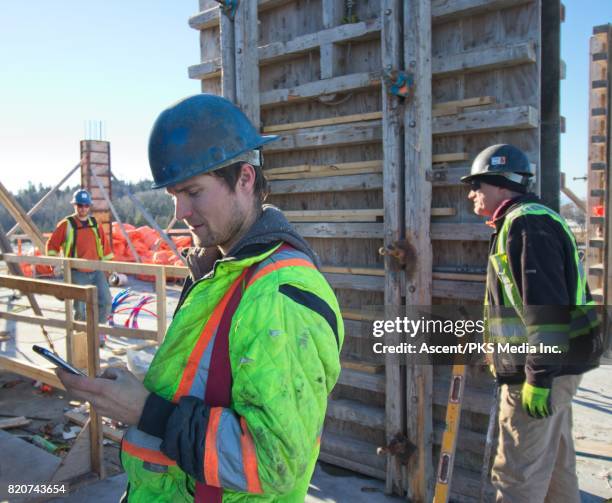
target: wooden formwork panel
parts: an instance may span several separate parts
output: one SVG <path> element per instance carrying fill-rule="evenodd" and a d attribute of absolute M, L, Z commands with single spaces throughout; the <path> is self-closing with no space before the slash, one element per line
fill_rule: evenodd
<path fill-rule="evenodd" d="M 416 3 L 380 0 L 354 3 L 353 13 L 346 12 L 346 3 L 339 0 L 260 0 L 258 14 L 258 87 L 260 130 L 280 135 L 280 140 L 265 147 L 265 170 L 270 180 L 271 202 L 284 210 L 321 257 L 324 272 L 337 294 L 345 319 L 346 337 L 342 355 L 343 371 L 331 398 L 322 449 L 322 459 L 375 477 L 389 476 L 385 458 L 376 455 L 376 448 L 384 444 L 388 427 L 384 358 L 372 352 L 370 320 L 360 312 L 365 306 L 382 306 L 388 297 L 390 271 L 379 251 L 389 233 L 410 231 L 389 222 L 388 168 L 383 139 L 389 112 L 383 79 L 384 55 L 381 38 L 390 28 L 387 11 L 410 8 Z M 459 178 L 468 173 L 471 161 L 480 150 L 493 143 L 511 143 L 523 149 L 534 164 L 539 167 L 541 82 L 540 78 L 541 0 L 432 0 L 431 7 L 431 163 L 427 177 L 431 198 L 431 221 L 427 230 L 431 238 L 430 283 L 434 304 L 482 304 L 490 230 L 474 212 Z M 478 496 L 479 472 L 492 396 L 490 374 L 475 368 L 468 377 L 468 396 L 464 409 L 461 434 L 467 450 L 458 457 L 456 475 L 461 475 L 452 495 L 459 500 L 472 500 Z M 202 81 L 202 91 L 232 96 L 232 47 L 227 46 L 232 25 L 213 0 L 200 0 L 200 12 L 190 19 L 191 27 L 200 30 L 201 62 L 189 68 L 190 76 Z M 448 369 L 435 368 L 433 382 L 433 460 L 437 459 L 448 384 Z M 401 298 L 406 295 L 404 277 L 396 285 Z M 403 157 L 396 169 L 405 169 Z M 410 116 L 402 126 L 410 128 Z"/>

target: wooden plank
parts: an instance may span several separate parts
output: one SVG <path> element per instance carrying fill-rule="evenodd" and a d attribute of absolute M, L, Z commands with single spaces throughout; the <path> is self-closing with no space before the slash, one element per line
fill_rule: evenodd
<path fill-rule="evenodd" d="M 376 429 L 384 429 L 385 425 L 385 414 L 383 408 L 362 404 L 353 400 L 341 399 L 332 399 L 328 400 L 327 416 L 336 420 L 355 423 L 365 427 Z"/>
<path fill-rule="evenodd" d="M 155 287 L 157 310 L 157 341 L 160 345 L 163 341 L 165 336 L 167 326 L 166 309 L 166 278 L 165 269 L 159 269 L 155 277 Z"/>
<path fill-rule="evenodd" d="M 325 431 L 322 436 L 321 443 L 321 451 L 332 453 L 337 456 L 346 459 L 355 460 L 379 470 L 384 470 L 385 460 L 383 456 L 377 456 L 377 446 L 366 442 L 342 435 L 332 433 Z"/>
<path fill-rule="evenodd" d="M 382 141 L 382 129 L 379 122 L 374 122 L 367 125 L 360 125 L 348 124 L 332 126 L 323 131 L 298 132 L 282 134 L 278 140 L 266 146 L 266 153 L 274 153 L 291 151 L 315 149 L 323 147 L 370 144 Z"/>
<path fill-rule="evenodd" d="M 370 221 L 374 222 L 383 216 L 385 210 L 381 209 L 361 209 L 339 210 L 290 210 L 282 212 L 289 221 L 306 221 L 311 222 L 324 221 L 368 222 Z"/>
<path fill-rule="evenodd" d="M 376 364 L 358 361 L 359 360 L 342 359 L 341 364 L 342 368 L 344 368 L 372 374 L 381 374 L 385 372 L 385 365 L 380 364 Z"/>
<path fill-rule="evenodd" d="M 258 11 L 257 2 L 239 2 L 234 21 L 235 57 L 236 102 L 258 131 L 260 126 L 260 104 L 258 50 Z"/>
<path fill-rule="evenodd" d="M 437 208 L 431 208 L 430 215 L 431 213 L 431 217 L 453 216 L 457 214 L 457 209 L 455 208 L 439 207 Z"/>
<path fill-rule="evenodd" d="M 308 172 L 294 173 L 286 173 L 275 175 L 271 175 L 266 177 L 269 181 L 280 180 L 301 180 L 331 177 L 355 175 L 365 174 L 375 172 L 382 172 L 382 167 L 376 168 L 371 168 L 367 167 L 363 168 L 358 167 L 356 168 L 352 168 L 339 170 L 335 169 Z M 309 183 L 303 185 L 309 185 L 313 182 L 308 182 Z"/>
<path fill-rule="evenodd" d="M 98 313 L 98 300 L 95 287 L 86 287 L 88 295 L 85 308 L 86 312 L 87 354 L 87 374 L 92 377 L 99 375 L 100 370 L 99 349 Z M 92 471 L 98 474 L 102 480 L 105 476 L 105 472 L 103 450 L 102 418 L 92 406 L 90 412 L 90 455 Z"/>
<path fill-rule="evenodd" d="M 365 89 L 378 86 L 380 83 L 380 76 L 376 73 L 363 72 L 311 82 L 290 88 L 273 90 L 262 92 L 260 96 L 260 104 L 262 108 L 288 102 L 296 102 L 323 95 Z"/>
<path fill-rule="evenodd" d="M 340 238 L 363 239 L 382 239 L 384 234 L 383 223 L 296 223 L 292 225 L 301 236 L 308 238 Z"/>
<path fill-rule="evenodd" d="M 382 119 L 382 111 L 372 112 L 346 115 L 321 119 L 291 123 L 265 126 L 262 131 L 265 133 L 274 133 L 291 130 L 342 124 Z"/>
<path fill-rule="evenodd" d="M 321 450 L 318 459 L 324 462 L 337 466 L 378 479 L 385 480 L 385 471 L 370 466 L 353 460 L 354 459 L 361 459 L 359 458 L 347 458 L 333 454 L 332 451 Z"/>
<path fill-rule="evenodd" d="M 4 419 L 0 419 L 0 430 L 16 428 L 29 425 L 32 421 L 23 416 L 18 416 L 16 417 L 8 418 Z"/>
<path fill-rule="evenodd" d="M 384 291 L 385 277 L 362 275 L 326 273 L 325 277 L 332 287 L 335 288 L 362 291 Z"/>
<path fill-rule="evenodd" d="M 441 163 L 463 161 L 467 161 L 470 157 L 468 153 L 464 152 L 455 152 L 457 153 L 434 154 L 432 156 L 432 164 Z"/>
<path fill-rule="evenodd" d="M 295 57 L 296 55 L 306 53 L 312 50 L 316 50 L 321 46 L 336 44 L 375 36 L 381 29 L 380 19 L 374 19 L 355 23 L 343 24 L 325 29 L 318 32 L 300 36 L 287 41 L 283 41 L 273 42 L 259 48 L 259 56 L 261 65 L 267 65 Z M 324 14 L 329 11 L 324 10 Z"/>
<path fill-rule="evenodd" d="M 432 295 L 432 260 L 431 225 L 432 187 L 426 175 L 432 164 L 432 135 L 435 129 L 432 117 L 432 97 L 431 84 L 433 68 L 432 60 L 431 5 L 430 0 L 404 0 L 404 68 L 412 68 L 415 76 L 415 90 L 413 99 L 407 102 L 404 116 L 405 188 L 405 238 L 415 248 L 416 264 L 406 269 L 405 302 L 407 306 L 422 305 L 431 305 Z M 415 459 L 407 474 L 407 498 L 414 501 L 431 501 L 433 493 L 432 446 L 432 416 L 431 393 L 433 378 L 431 366 L 418 365 L 407 363 L 405 370 L 406 383 L 405 394 L 406 436 L 416 447 Z"/>
<path fill-rule="evenodd" d="M 159 268 L 178 267 L 176 266 L 164 266 L 156 264 L 138 264 L 127 262 L 90 260 L 78 259 L 69 259 L 73 268 L 87 268 L 97 270 L 112 272 L 120 272 L 130 274 L 154 275 Z M 29 256 L 4 253 L 1 258 L 6 262 L 17 263 L 41 264 L 43 265 L 62 266 L 64 259 L 60 257 L 40 256 Z M 179 269 L 187 269 L 183 267 Z"/>
<path fill-rule="evenodd" d="M 218 77 L 221 75 L 223 66 L 222 63 L 221 58 L 215 58 L 215 59 L 204 61 L 198 64 L 192 65 L 188 67 L 188 77 L 192 79 L 205 80 Z"/>
<path fill-rule="evenodd" d="M 0 355 L 0 368 L 6 371 L 10 372 L 38 381 L 45 383 L 55 388 L 65 390 L 63 385 L 53 370 L 37 366 L 27 362 L 20 361 L 4 356 Z"/>
<path fill-rule="evenodd" d="M 574 445 L 577 455 L 583 455 L 599 457 L 608 459 L 612 458 L 612 443 L 585 439 L 576 439 Z"/>
<path fill-rule="evenodd" d="M 451 272 L 442 272 L 434 271 L 432 274 L 432 278 L 435 280 L 446 280 L 461 281 L 482 282 L 486 282 L 486 275 L 484 274 L 465 273 Z"/>
<path fill-rule="evenodd" d="M 467 17 L 473 16 L 487 12 L 491 12 L 532 2 L 534 0 L 432 0 L 431 11 L 432 9 L 432 22 L 436 24 Z"/>
<path fill-rule="evenodd" d="M 235 42 L 235 36 L 234 21 L 226 15 L 220 16 L 219 37 L 219 43 L 221 55 L 220 59 L 221 69 L 221 94 L 230 101 L 236 103 L 236 77 Z"/>
<path fill-rule="evenodd" d="M 353 274 L 364 275 L 381 276 L 385 276 L 385 270 L 382 268 L 365 267 L 341 266 L 333 266 L 325 265 L 321 267 L 321 271 L 325 273 Z"/>
<path fill-rule="evenodd" d="M 517 65 L 537 62 L 537 50 L 535 42 L 532 41 L 528 42 L 523 42 L 511 45 L 503 45 L 467 51 L 456 54 L 446 54 L 433 57 L 432 64 L 433 74 L 436 78 L 449 76 L 456 73 L 469 73 L 497 69 L 506 68 Z"/>
<path fill-rule="evenodd" d="M 205 30 L 216 26 L 219 24 L 220 16 L 221 16 L 219 7 L 215 5 L 215 7 L 202 11 L 197 14 L 190 17 L 188 21 L 189 26 L 194 29 L 199 30 Z"/>
<path fill-rule="evenodd" d="M 340 172 L 345 170 L 358 169 L 369 169 L 373 172 L 377 172 L 382 170 L 382 160 L 377 161 L 364 161 L 345 163 L 340 163 L 320 165 L 308 164 L 275 168 L 265 169 L 264 173 L 269 180 L 271 176 L 283 174 L 297 174 L 301 175 L 307 173 L 313 173 L 331 171 L 336 171 Z"/>
<path fill-rule="evenodd" d="M 108 425 L 103 425 L 103 436 L 107 438 L 120 444 L 125 432 L 123 431 Z M 84 426 L 90 418 L 87 415 L 71 410 L 64 412 L 64 417 L 68 420 L 80 426 Z"/>
<path fill-rule="evenodd" d="M 296 194 L 326 192 L 341 192 L 382 189 L 382 174 L 373 174 L 367 173 L 365 174 L 334 176 L 313 177 L 307 184 L 298 179 L 294 180 L 275 180 L 269 181 L 269 190 L 271 195 L 288 194 Z"/>
<path fill-rule="evenodd" d="M 432 295 L 437 298 L 474 300 L 481 301 L 484 299 L 485 291 L 485 287 L 483 283 L 470 281 L 437 280 L 433 282 L 433 288 Z"/>
<path fill-rule="evenodd" d="M 468 111 L 452 116 L 435 117 L 432 121 L 434 135 L 446 135 L 483 132 L 490 131 L 497 131 L 516 130 L 534 128 L 538 128 L 538 113 L 536 109 L 530 106 L 518 106 L 507 108 L 491 110 Z"/>
<path fill-rule="evenodd" d="M 465 99 L 440 102 L 433 105 L 433 115 L 445 115 L 449 113 L 455 113 L 462 110 L 464 108 L 477 106 L 488 105 L 496 103 L 496 98 L 493 96 L 482 96 L 478 97 L 468 98 Z"/>
<path fill-rule="evenodd" d="M 87 301 L 95 290 L 94 286 L 85 286 L 69 285 L 50 281 L 15 277 L 11 275 L 2 275 L 0 277 L 0 287 L 16 289 L 24 293 L 44 294 L 56 296 L 69 297 L 75 300 Z"/>
<path fill-rule="evenodd" d="M 11 193 L 7 189 L 0 181 L 0 201 L 13 218 L 14 218 L 24 232 L 28 235 L 35 247 L 37 247 L 42 253 L 45 249 L 45 240 L 41 232 L 31 218 L 26 213 L 18 202 Z"/>
<path fill-rule="evenodd" d="M 342 369 L 338 380 L 338 384 L 379 393 L 385 393 L 385 376 L 378 374 L 371 374 L 349 369 Z"/>
<path fill-rule="evenodd" d="M 368 322 L 380 319 L 384 317 L 384 312 L 376 313 L 368 310 L 360 311 L 349 309 L 342 309 L 341 313 L 343 318 L 348 320 L 355 321 L 361 321 Z"/>

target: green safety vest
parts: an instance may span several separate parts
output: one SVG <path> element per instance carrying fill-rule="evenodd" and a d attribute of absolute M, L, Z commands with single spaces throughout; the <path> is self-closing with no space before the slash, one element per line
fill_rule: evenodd
<path fill-rule="evenodd" d="M 214 338 L 227 303 L 235 288 L 243 288 L 243 296 L 232 319 L 229 335 L 229 351 L 232 379 L 231 408 L 211 407 L 205 439 L 204 473 L 202 478 L 207 485 L 223 488 L 223 502 L 303 502 L 316 463 L 328 396 L 340 373 L 339 352 L 344 336 L 341 314 L 334 292 L 306 254 L 293 249 L 289 251 L 277 247 L 260 255 L 239 260 L 226 258 L 217 262 L 212 272 L 193 284 L 176 314 L 144 380 L 145 388 L 176 404 L 184 396 L 204 397 Z M 160 450 L 161 440 L 130 426 L 122 442 L 121 460 L 129 481 L 129 501 L 137 503 L 194 501 L 195 480 Z M 280 288 L 288 283 L 316 295 L 330 307 L 337 324 L 336 333 L 319 313 L 282 295 Z M 254 263 L 257 268 L 247 285 L 241 283 L 247 270 Z"/>
<path fill-rule="evenodd" d="M 528 343 L 535 344 L 557 345 L 567 351 L 570 339 L 588 334 L 599 323 L 593 301 L 587 301 L 586 275 L 579 257 L 577 246 L 573 235 L 564 219 L 554 211 L 539 203 L 527 203 L 517 207 L 506 215 L 497 237 L 496 247 L 489 257 L 490 264 L 497 276 L 502 291 L 503 306 L 490 306 L 488 300 L 488 292 L 493 285 L 487 285 L 485 296 L 486 342 L 518 344 Z M 569 325 L 526 325 L 523 313 L 523 301 L 510 268 L 506 251 L 507 237 L 514 219 L 526 215 L 546 215 L 560 224 L 572 243 L 574 252 L 574 262 L 577 273 L 577 286 L 571 311 L 571 321 Z M 512 355 L 504 355 L 507 364 L 514 363 Z"/>
<path fill-rule="evenodd" d="M 65 219 L 67 225 L 66 230 L 66 235 L 63 246 L 64 257 L 77 258 L 76 247 L 76 233 L 79 225 L 78 219 L 73 216 L 70 216 Z M 105 256 L 103 248 L 97 221 L 94 217 L 88 217 L 87 222 L 87 228 L 92 228 L 94 233 L 96 245 L 96 249 L 98 256 L 101 260 L 105 260 L 113 255 Z"/>

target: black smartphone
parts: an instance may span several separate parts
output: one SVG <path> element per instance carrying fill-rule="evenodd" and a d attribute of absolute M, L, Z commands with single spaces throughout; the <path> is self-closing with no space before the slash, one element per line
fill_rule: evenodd
<path fill-rule="evenodd" d="M 72 366 L 56 354 L 49 350 L 45 348 L 41 347 L 37 345 L 33 345 L 32 348 L 35 352 L 42 356 L 55 365 L 72 374 L 76 375 L 87 376 L 82 371 Z"/>

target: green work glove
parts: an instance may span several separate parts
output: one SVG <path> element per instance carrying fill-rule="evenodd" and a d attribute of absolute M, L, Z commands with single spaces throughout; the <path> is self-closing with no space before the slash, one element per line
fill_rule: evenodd
<path fill-rule="evenodd" d="M 536 418 L 544 418 L 549 416 L 552 414 L 550 400 L 550 394 L 551 390 L 547 388 L 536 387 L 526 382 L 523 384 L 521 396 L 523 408 L 529 416 Z"/>

